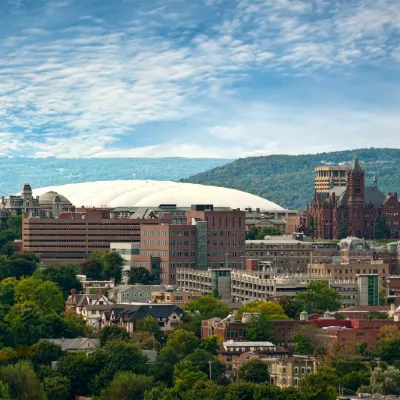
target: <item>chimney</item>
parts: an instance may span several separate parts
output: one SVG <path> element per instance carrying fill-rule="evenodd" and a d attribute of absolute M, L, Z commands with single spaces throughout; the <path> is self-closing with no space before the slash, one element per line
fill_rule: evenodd
<path fill-rule="evenodd" d="M 260 208 L 256 208 L 256 212 L 259 213 L 260 213 Z"/>
<path fill-rule="evenodd" d="M 77 292 L 75 288 L 73 289 L 71 289 L 71 291 L 72 303 L 76 304 L 76 292 Z"/>

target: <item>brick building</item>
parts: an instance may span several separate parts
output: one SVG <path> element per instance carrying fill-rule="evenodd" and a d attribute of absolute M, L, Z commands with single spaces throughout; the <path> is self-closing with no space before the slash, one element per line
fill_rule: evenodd
<path fill-rule="evenodd" d="M 140 242 L 140 230 L 142 225 L 159 225 L 162 221 L 154 218 L 144 219 L 111 219 L 108 210 L 94 209 L 80 209 L 75 212 L 60 214 L 59 218 L 42 218 L 32 217 L 24 213 L 22 220 L 22 230 L 23 250 L 34 252 L 40 257 L 42 264 L 52 264 L 57 265 L 70 262 L 82 262 L 94 251 L 109 252 L 111 242 L 126 242 L 131 243 Z"/>
<path fill-rule="evenodd" d="M 365 187 L 365 176 L 364 171 L 361 167 L 356 155 L 352 167 L 347 176 L 347 186 L 334 187 L 324 192 L 319 192 L 316 187 L 311 207 L 307 207 L 307 222 L 309 226 L 312 219 L 313 222 L 314 238 L 319 239 L 333 239 L 339 236 L 341 230 L 345 230 L 349 236 L 370 239 L 374 239 L 374 229 L 378 219 L 386 218 L 387 224 L 391 231 L 390 238 L 399 239 L 400 205 L 397 193 L 393 193 L 386 194 L 380 191 L 377 186 L 371 187 Z"/>

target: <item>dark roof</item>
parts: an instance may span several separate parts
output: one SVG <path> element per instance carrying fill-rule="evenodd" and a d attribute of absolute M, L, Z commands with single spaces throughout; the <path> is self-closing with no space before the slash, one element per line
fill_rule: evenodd
<path fill-rule="evenodd" d="M 160 318 L 167 318 L 174 312 L 178 314 L 183 314 L 182 308 L 172 304 L 148 304 L 150 305 L 130 306 L 121 305 L 121 307 L 112 307 L 111 310 L 115 314 L 115 319 L 119 319 L 121 318 L 125 321 L 135 322 L 148 316 L 151 316 L 157 319 Z"/>
<path fill-rule="evenodd" d="M 387 195 L 379 190 L 378 188 L 372 187 L 365 187 L 365 195 L 364 200 L 365 198 L 365 204 L 368 204 L 370 201 L 376 208 L 380 208 L 385 201 L 387 197 Z"/>

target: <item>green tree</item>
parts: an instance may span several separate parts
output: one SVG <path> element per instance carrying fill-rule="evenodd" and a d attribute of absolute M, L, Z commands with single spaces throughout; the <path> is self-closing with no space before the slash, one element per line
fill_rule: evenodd
<path fill-rule="evenodd" d="M 45 340 L 42 340 L 32 346 L 31 347 L 29 353 L 31 359 L 34 365 L 46 365 L 51 366 L 52 361 L 56 361 L 62 356 L 63 352 L 60 346 Z"/>
<path fill-rule="evenodd" d="M 65 299 L 70 294 L 72 289 L 76 289 L 78 292 L 82 290 L 82 284 L 76 276 L 77 272 L 79 268 L 79 265 L 64 264 L 59 267 L 48 266 L 41 271 L 35 272 L 35 277 L 44 280 L 48 280 L 53 282 L 57 284 L 61 291 Z"/>
<path fill-rule="evenodd" d="M 210 366 L 211 364 L 211 373 L 212 379 L 215 379 L 222 375 L 225 368 L 221 361 L 211 354 L 206 351 L 202 349 L 196 349 L 190 354 L 184 358 L 181 362 L 183 368 L 185 368 L 196 371 L 201 371 L 209 376 Z"/>
<path fill-rule="evenodd" d="M 155 377 L 157 381 L 162 381 L 167 385 L 171 385 L 172 383 L 174 367 L 180 360 L 180 357 L 176 350 L 171 347 L 164 346 L 161 350 L 157 358 L 156 363 L 152 366 L 152 370 Z"/>
<path fill-rule="evenodd" d="M 10 396 L 10 393 L 9 388 L 7 384 L 0 381 L 0 399 L 3 400 L 12 400 Z"/>
<path fill-rule="evenodd" d="M 184 305 L 184 309 L 190 313 L 195 315 L 199 315 L 203 319 L 207 319 L 215 317 L 224 318 L 232 311 L 225 303 L 218 301 L 215 297 L 211 296 L 203 296 L 193 301 L 189 302 Z"/>
<path fill-rule="evenodd" d="M 294 340 L 296 344 L 295 351 L 297 354 L 306 355 L 311 355 L 314 353 L 315 349 L 313 342 L 303 334 L 301 333 L 296 333 L 293 337 Z"/>
<path fill-rule="evenodd" d="M 266 363 L 261 361 L 259 358 L 255 358 L 246 362 L 240 366 L 239 371 L 239 379 L 247 382 L 260 383 L 269 382 L 269 376 L 268 367 Z"/>
<path fill-rule="evenodd" d="M 346 218 L 342 218 L 340 221 L 339 228 L 337 232 L 336 238 L 339 240 L 344 239 L 348 237 L 348 222 Z"/>
<path fill-rule="evenodd" d="M 32 301 L 38 304 L 43 312 L 53 312 L 51 311 L 61 312 L 64 308 L 64 300 L 61 292 L 56 283 L 49 281 L 44 281 L 31 277 L 20 280 L 20 281 L 15 288 L 15 297 L 18 302 Z"/>
<path fill-rule="evenodd" d="M 254 341 L 275 341 L 274 334 L 272 323 L 268 318 L 266 313 L 263 311 L 258 315 L 251 315 L 246 324 L 246 335 L 249 340 Z"/>
<path fill-rule="evenodd" d="M 132 285 L 137 284 L 149 285 L 153 282 L 155 278 L 146 268 L 140 267 L 138 268 L 131 268 L 129 272 L 128 273 L 128 284 Z"/>
<path fill-rule="evenodd" d="M 265 240 L 263 239 L 267 236 L 277 236 L 282 235 L 282 233 L 279 229 L 274 226 L 266 226 L 268 227 L 263 227 L 256 237 L 257 240 Z"/>
<path fill-rule="evenodd" d="M 167 342 L 167 346 L 173 349 L 181 356 L 185 356 L 189 354 L 195 350 L 198 346 L 199 340 L 193 332 L 186 331 L 181 329 L 179 329 L 172 332 L 168 337 Z"/>
<path fill-rule="evenodd" d="M 386 217 L 378 217 L 375 224 L 374 229 L 374 239 L 379 240 L 385 239 L 391 237 L 391 231 L 389 225 L 388 225 Z"/>
<path fill-rule="evenodd" d="M 271 301 L 263 301 L 257 300 L 246 304 L 239 309 L 237 313 L 237 317 L 241 318 L 243 313 L 259 313 L 263 312 L 267 317 L 268 319 L 272 320 L 289 319 L 285 314 L 283 307 L 279 304 Z"/>
<path fill-rule="evenodd" d="M 391 364 L 392 364 L 396 361 L 400 360 L 400 339 L 390 339 L 382 344 L 379 348 L 379 355 L 382 360 Z"/>
<path fill-rule="evenodd" d="M 329 287 L 329 283 L 326 281 L 311 281 L 307 286 L 306 291 L 297 293 L 295 296 L 293 301 L 297 304 L 297 308 L 303 311 L 307 311 L 309 313 L 322 313 L 326 311 L 335 311 L 339 309 L 341 302 L 339 293 Z"/>
<path fill-rule="evenodd" d="M 306 228 L 304 231 L 304 232 L 307 236 L 311 236 L 313 239 L 316 231 L 316 224 L 314 220 L 314 218 L 310 213 L 307 217 L 307 221 Z"/>
<path fill-rule="evenodd" d="M 26 361 L 21 361 L 14 365 L 0 366 L 0 381 L 9 386 L 9 391 L 11 399 L 28 400 L 46 400 L 46 396 L 42 386 L 35 373 L 31 364 Z"/>
<path fill-rule="evenodd" d="M 164 336 L 164 334 L 161 330 L 160 326 L 155 318 L 151 316 L 148 316 L 144 318 L 137 321 L 135 325 L 136 331 L 148 332 L 153 335 L 154 335 L 154 338 L 158 341 L 162 340 Z"/>
<path fill-rule="evenodd" d="M 202 349 L 213 355 L 217 355 L 219 351 L 219 345 L 217 336 L 212 336 L 212 337 L 201 339 L 199 343 L 199 349 Z"/>
<path fill-rule="evenodd" d="M 338 382 L 338 378 L 337 377 L 334 369 L 328 366 L 321 366 L 316 373 L 307 375 L 300 381 L 299 388 L 300 392 L 306 400 L 336 400 L 337 397 L 335 388 Z"/>
<path fill-rule="evenodd" d="M 154 349 L 159 350 L 161 346 L 159 341 L 155 339 L 154 335 L 149 332 L 145 331 L 135 331 L 132 336 L 132 340 L 137 346 L 140 350 L 150 350 Z"/>
<path fill-rule="evenodd" d="M 380 367 L 374 369 L 371 376 L 370 386 L 373 393 L 379 393 L 387 395 L 400 395 L 400 370 L 390 365 L 387 369 Z"/>
<path fill-rule="evenodd" d="M 15 288 L 18 283 L 18 282 L 14 277 L 10 277 L 5 279 L 0 282 L 0 305 L 3 309 L 5 314 L 6 313 L 7 313 L 12 305 L 14 304 L 15 300 Z"/>
<path fill-rule="evenodd" d="M 94 365 L 102 366 L 102 369 L 93 378 L 91 385 L 92 393 L 96 395 L 100 394 L 101 390 L 108 386 L 109 382 L 112 380 L 116 373 L 127 371 L 137 374 L 144 374 L 148 373 L 147 357 L 140 352 L 136 345 L 125 341 L 111 340 L 103 347 L 97 350 L 92 354 L 91 358 Z"/>
<path fill-rule="evenodd" d="M 116 283 L 120 283 L 122 278 L 122 274 L 124 263 L 124 261 L 120 254 L 119 254 L 115 252 L 110 252 L 112 253 L 107 253 L 104 257 L 104 272 L 105 278 L 109 280 L 109 279 L 114 278 Z"/>
<path fill-rule="evenodd" d="M 256 240 L 256 238 L 258 234 L 258 232 L 257 228 L 253 227 L 251 229 L 246 232 L 246 240 Z"/>
<path fill-rule="evenodd" d="M 130 337 L 126 330 L 121 327 L 115 325 L 111 325 L 103 328 L 100 332 L 99 338 L 100 344 L 102 347 L 106 345 L 109 341 L 114 340 L 122 340 L 129 341 Z"/>
<path fill-rule="evenodd" d="M 207 381 L 207 376 L 204 372 L 198 371 L 192 371 L 188 369 L 177 369 L 176 370 L 177 366 L 175 366 L 174 377 L 174 387 L 175 393 L 180 393 L 186 391 L 191 388 L 197 383 L 201 381 Z"/>
<path fill-rule="evenodd" d="M 71 390 L 70 386 L 70 382 L 67 377 L 57 376 L 52 376 L 50 377 L 45 377 L 43 381 L 44 389 L 48 400 L 70 400 L 71 396 L 70 392 Z"/>
<path fill-rule="evenodd" d="M 81 264 L 80 269 L 81 274 L 86 276 L 86 279 L 91 280 L 102 280 L 103 278 L 103 264 L 99 259 L 95 258 L 91 259 L 89 257 L 89 259 L 85 261 Z"/>
<path fill-rule="evenodd" d="M 131 399 L 139 400 L 143 399 L 145 391 L 149 390 L 153 387 L 154 383 L 154 378 L 149 376 L 139 375 L 129 372 L 121 372 L 115 376 L 108 387 L 103 390 L 99 400 L 133 400 Z"/>
<path fill-rule="evenodd" d="M 9 261 L 9 275 L 7 276 L 12 276 L 16 278 L 17 279 L 19 279 L 24 276 L 27 277 L 32 275 L 36 268 L 36 263 L 32 261 L 28 260 L 24 258 L 16 258 Z"/>

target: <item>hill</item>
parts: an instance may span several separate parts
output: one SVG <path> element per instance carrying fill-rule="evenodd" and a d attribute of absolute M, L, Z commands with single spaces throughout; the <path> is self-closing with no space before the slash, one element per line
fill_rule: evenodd
<path fill-rule="evenodd" d="M 23 183 L 30 183 L 34 188 L 72 183 L 86 182 L 103 180 L 132 179 L 132 174 L 136 172 L 136 179 L 163 180 L 177 180 L 222 165 L 232 160 L 222 159 L 165 158 L 151 158 L 81 159 L 67 158 L 63 159 L 53 158 L 7 158 L 0 158 L 1 165 L 0 194 L 6 196 L 19 192 Z"/>
<path fill-rule="evenodd" d="M 350 164 L 356 152 L 360 160 L 364 165 L 366 173 L 366 185 L 372 185 L 372 179 L 374 175 L 378 175 L 378 185 L 380 189 L 386 192 L 400 191 L 400 149 L 381 149 L 371 148 L 315 154 L 293 156 L 287 155 L 275 155 L 240 159 L 182 180 L 184 182 L 188 182 L 220 186 L 242 190 L 258 195 L 290 209 L 303 209 L 312 199 L 314 188 L 314 168 L 318 166 L 343 164 Z"/>

